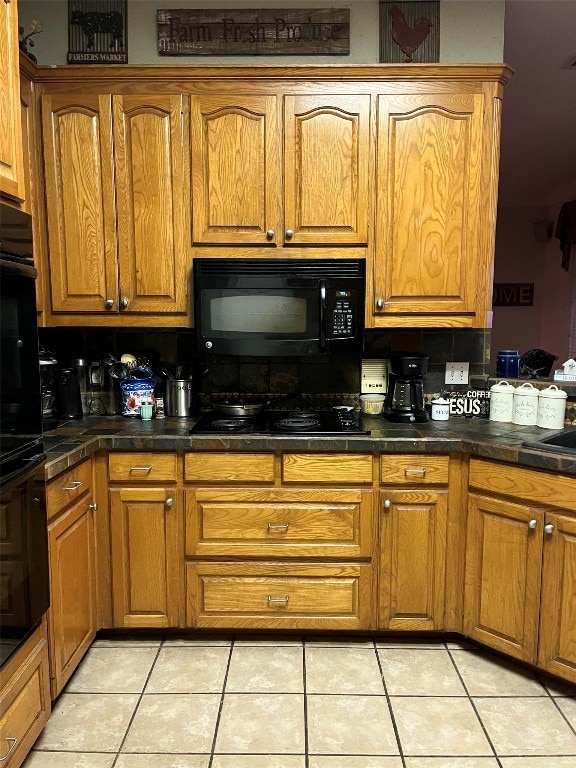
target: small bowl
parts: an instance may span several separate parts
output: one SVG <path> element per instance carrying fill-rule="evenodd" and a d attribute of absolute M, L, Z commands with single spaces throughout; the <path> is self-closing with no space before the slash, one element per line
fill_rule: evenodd
<path fill-rule="evenodd" d="M 383 411 L 385 398 L 384 395 L 378 394 L 365 394 L 360 396 L 360 405 L 362 413 L 368 415 L 381 415 Z"/>

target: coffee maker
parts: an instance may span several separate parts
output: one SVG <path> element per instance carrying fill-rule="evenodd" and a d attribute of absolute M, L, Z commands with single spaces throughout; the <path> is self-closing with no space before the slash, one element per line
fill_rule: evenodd
<path fill-rule="evenodd" d="M 42 417 L 43 431 L 50 430 L 56 428 L 59 422 L 57 406 L 57 391 L 59 376 L 59 361 L 49 352 L 41 349 L 39 357 L 41 388 L 42 410 Z"/>
<path fill-rule="evenodd" d="M 423 386 L 423 378 L 427 371 L 429 356 L 416 353 L 398 353 L 390 353 L 389 362 L 388 383 L 385 403 L 384 416 L 390 421 L 404 423 L 423 423 L 428 421 L 428 415 L 424 407 Z"/>

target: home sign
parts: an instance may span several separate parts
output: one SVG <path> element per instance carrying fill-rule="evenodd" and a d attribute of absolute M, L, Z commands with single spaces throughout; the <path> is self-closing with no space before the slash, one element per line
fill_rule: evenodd
<path fill-rule="evenodd" d="M 269 10 L 261 8 L 227 10 L 199 9 L 157 10 L 158 40 L 158 54 L 166 56 L 204 55 L 230 56 L 293 55 L 350 55 L 350 10 L 345 8 L 317 9 L 279 9 Z"/>

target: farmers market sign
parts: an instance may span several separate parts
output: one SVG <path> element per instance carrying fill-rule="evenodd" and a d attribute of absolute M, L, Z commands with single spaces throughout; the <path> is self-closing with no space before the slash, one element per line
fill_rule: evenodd
<path fill-rule="evenodd" d="M 237 55 L 241 56 L 262 55 L 350 55 L 350 32 L 349 9 L 265 9 L 201 10 L 197 9 L 157 10 L 158 38 L 158 55 L 174 56 L 193 55 Z"/>

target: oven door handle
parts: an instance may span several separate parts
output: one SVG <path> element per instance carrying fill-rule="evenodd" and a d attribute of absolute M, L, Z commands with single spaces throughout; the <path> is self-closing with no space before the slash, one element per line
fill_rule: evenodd
<path fill-rule="evenodd" d="M 326 326 L 327 322 L 326 299 L 326 280 L 319 280 L 320 290 L 320 323 L 319 344 L 320 352 L 326 352 L 326 344 L 327 330 Z"/>

